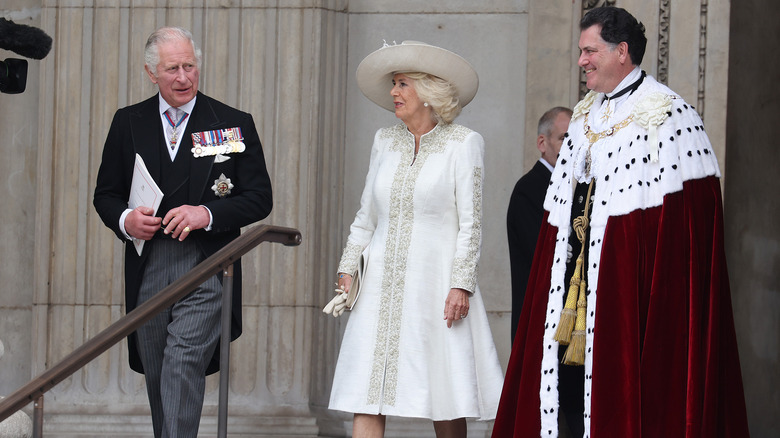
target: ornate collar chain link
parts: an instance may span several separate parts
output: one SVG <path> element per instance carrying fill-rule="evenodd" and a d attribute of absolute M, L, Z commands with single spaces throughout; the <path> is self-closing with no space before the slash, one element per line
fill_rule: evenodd
<path fill-rule="evenodd" d="M 602 139 L 613 135 L 628 125 L 633 121 L 634 115 L 632 114 L 627 118 L 607 129 L 600 132 L 593 132 L 588 122 L 588 117 L 589 113 L 585 113 L 584 123 L 585 135 L 589 142 L 586 157 L 586 175 L 591 175 L 591 165 L 592 161 L 591 156 L 591 147 L 598 141 Z"/>

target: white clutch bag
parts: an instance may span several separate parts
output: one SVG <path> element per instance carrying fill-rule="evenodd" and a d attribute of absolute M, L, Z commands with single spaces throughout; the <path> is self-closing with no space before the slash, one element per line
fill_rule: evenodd
<path fill-rule="evenodd" d="M 367 248 L 360 256 L 356 270 L 352 275 L 352 281 L 349 292 L 345 293 L 343 289 L 339 288 L 335 290 L 337 294 L 323 309 L 323 313 L 331 314 L 335 317 L 340 316 L 344 311 L 353 309 L 359 297 L 364 277 L 367 264 L 368 253 Z"/>

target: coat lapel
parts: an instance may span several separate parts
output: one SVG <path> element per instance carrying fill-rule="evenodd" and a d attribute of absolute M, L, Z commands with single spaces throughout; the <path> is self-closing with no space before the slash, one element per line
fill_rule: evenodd
<path fill-rule="evenodd" d="M 162 142 L 164 141 L 161 121 L 158 109 L 158 96 L 156 95 L 151 98 L 143 102 L 138 108 L 137 112 L 133 113 L 130 118 L 132 139 L 135 151 L 142 157 L 147 168 L 150 174 L 155 181 L 160 181 L 160 153 L 159 148 L 163 147 Z"/>

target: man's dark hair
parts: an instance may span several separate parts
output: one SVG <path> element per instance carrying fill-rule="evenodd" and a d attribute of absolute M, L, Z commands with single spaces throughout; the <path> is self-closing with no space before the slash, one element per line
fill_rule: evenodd
<path fill-rule="evenodd" d="M 626 42 L 628 46 L 628 52 L 632 62 L 635 66 L 641 64 L 645 51 L 647 42 L 644 25 L 624 9 L 615 7 L 599 7 L 593 9 L 586 14 L 580 22 L 580 28 L 582 32 L 594 25 L 601 25 L 600 37 L 608 43 L 616 45 L 622 42 Z"/>

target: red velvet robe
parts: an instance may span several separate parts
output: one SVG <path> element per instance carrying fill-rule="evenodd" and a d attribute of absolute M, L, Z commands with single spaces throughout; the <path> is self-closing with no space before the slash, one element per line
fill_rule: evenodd
<path fill-rule="evenodd" d="M 628 206 L 627 212 L 602 214 L 603 237 L 596 237 L 593 262 L 588 275 L 597 282 L 588 288 L 595 303 L 591 309 L 586 350 L 591 368 L 585 372 L 586 438 L 633 437 L 696 438 L 749 437 L 724 250 L 722 205 L 719 181 L 716 175 L 689 177 L 697 173 L 706 173 L 712 153 L 702 128 L 687 129 L 691 120 L 700 123 L 690 107 L 680 100 L 674 102 L 673 115 L 658 137 L 692 146 L 680 151 L 662 145 L 660 164 L 636 165 L 628 172 L 631 185 L 616 182 L 635 160 L 626 151 L 641 142 L 633 132 L 628 140 L 612 139 L 614 144 L 604 144 L 610 158 L 622 161 L 601 166 L 608 170 L 599 175 L 602 194 L 596 197 L 593 209 Z M 579 138 L 575 136 L 562 151 L 547 198 L 545 215 L 493 431 L 493 437 L 557 437 L 557 389 L 548 376 L 558 371 L 543 355 L 546 349 L 557 350 L 557 345 L 545 337 L 553 320 L 549 304 L 556 288 L 555 265 L 560 262 L 560 233 L 553 216 L 565 214 L 566 202 L 559 197 L 570 188 Z M 649 200 L 656 192 L 637 192 L 636 174 L 670 177 L 671 171 L 680 182 L 678 190 L 666 190 L 658 201 Z M 657 205 L 635 208 L 630 205 L 636 197 Z M 664 185 L 649 178 L 655 190 Z M 622 195 L 620 206 L 609 205 Z M 646 150 L 639 150 L 637 157 L 645 157 Z M 666 180 L 664 188 L 677 186 Z M 569 128 L 579 128 L 576 119 Z"/>
<path fill-rule="evenodd" d="M 723 228 L 720 186 L 716 177 L 686 182 L 683 191 L 667 195 L 662 206 L 610 218 L 605 235 L 600 268 L 611 274 L 600 277 L 594 343 L 591 437 L 748 437 L 747 423 L 723 244 Z M 492 437 L 525 437 L 548 436 L 540 428 L 539 401 L 540 367 L 543 344 L 537 341 L 543 336 L 551 269 L 539 268 L 551 265 L 557 229 L 545 220 L 540 234 L 526 298 L 510 360 Z"/>

